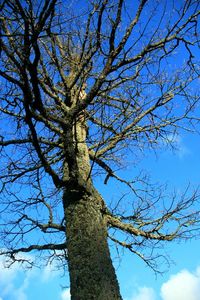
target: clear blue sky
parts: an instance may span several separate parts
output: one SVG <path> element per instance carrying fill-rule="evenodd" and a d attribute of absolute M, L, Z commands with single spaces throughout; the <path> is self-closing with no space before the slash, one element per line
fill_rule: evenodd
<path fill-rule="evenodd" d="M 138 258 L 125 252 L 121 260 L 115 258 L 115 263 L 123 297 L 126 300 L 199 300 L 200 290 L 200 258 L 199 254 L 200 244 L 200 240 L 193 240 L 186 243 L 170 243 L 165 249 L 173 261 L 168 271 L 162 275 L 155 276 L 152 270 L 148 269 Z M 156 181 L 168 182 L 169 187 L 183 191 L 189 181 L 192 185 L 197 186 L 200 182 L 200 174 L 199 170 L 200 162 L 200 136 L 183 134 L 177 138 L 177 144 L 178 150 L 173 153 L 170 150 L 161 152 L 157 157 L 149 152 L 141 163 L 142 167 L 147 169 L 152 173 L 152 178 Z M 17 264 L 8 270 L 3 268 L 2 258 L 0 258 L 0 300 L 41 300 L 45 299 L 50 300 L 70 300 L 69 289 L 63 290 L 62 287 L 69 285 L 68 276 L 62 277 L 59 272 L 52 271 L 52 265 L 42 270 L 35 269 L 24 272 Z M 105 186 L 104 191 L 105 195 L 112 191 L 109 186 Z"/>

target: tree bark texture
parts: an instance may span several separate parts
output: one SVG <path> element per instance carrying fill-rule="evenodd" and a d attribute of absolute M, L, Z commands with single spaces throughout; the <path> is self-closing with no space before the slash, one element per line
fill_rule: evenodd
<path fill-rule="evenodd" d="M 63 202 L 65 215 L 68 258 L 68 263 L 70 276 L 71 300 L 117 300 L 121 299 L 119 288 L 114 268 L 111 259 L 107 239 L 107 225 L 105 215 L 103 212 L 104 207 L 104 203 L 101 197 L 94 187 L 90 178 L 90 164 L 87 144 L 85 143 L 87 127 L 85 121 L 83 112 L 77 119 L 72 129 L 72 141 L 70 146 L 70 134 L 68 134 L 67 157 L 64 177 L 69 179 L 69 185 L 64 189 Z M 70 160 L 75 162 L 70 165 L 69 162 Z"/>
<path fill-rule="evenodd" d="M 71 300 L 108 300 L 121 299 L 117 280 L 110 256 L 107 240 L 107 225 L 104 219 L 101 211 L 102 207 L 98 194 L 94 195 L 82 195 L 79 200 L 76 194 L 65 192 L 64 195 L 64 202 L 68 204 L 65 209 L 67 242 L 69 269 L 70 276 L 71 296 Z M 72 201 L 69 201 L 70 197 Z"/>

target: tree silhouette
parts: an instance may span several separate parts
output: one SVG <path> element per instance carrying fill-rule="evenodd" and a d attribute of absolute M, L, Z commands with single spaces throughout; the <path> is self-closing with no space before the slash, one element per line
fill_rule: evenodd
<path fill-rule="evenodd" d="M 156 260 L 161 256 L 154 251 L 165 241 L 191 238 L 199 233 L 199 211 L 195 209 L 198 198 L 198 191 L 189 196 L 187 192 L 178 197 L 167 197 L 161 187 L 153 185 L 142 172 L 132 178 L 120 177 L 118 170 L 132 160 L 137 166 L 137 154 L 150 148 L 155 150 L 173 141 L 179 130 L 195 130 L 198 121 L 196 110 L 199 100 L 196 84 L 199 74 L 197 51 L 199 44 L 199 1 L 159 1 L 143 0 L 134 2 L 122 0 L 113 1 L 105 0 L 79 2 L 51 0 L 6 0 L 1 2 L 0 33 L 0 57 L 1 93 L 0 97 L 1 129 L 0 135 L 1 157 L 1 254 L 6 255 L 11 262 L 26 260 L 18 253 L 34 252 L 34 258 L 39 252 L 39 262 L 42 255 L 48 261 L 56 260 L 64 269 L 68 264 L 72 299 L 121 299 L 118 284 L 109 251 L 108 240 L 136 254 L 156 271 Z M 130 191 L 129 195 L 107 203 L 93 185 L 95 175 L 111 188 L 115 181 Z M 28 260 L 29 265 L 35 261 Z"/>

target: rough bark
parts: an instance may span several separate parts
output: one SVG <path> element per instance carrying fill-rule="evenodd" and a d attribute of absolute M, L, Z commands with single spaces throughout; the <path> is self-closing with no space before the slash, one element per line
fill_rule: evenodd
<path fill-rule="evenodd" d="M 68 129 L 66 141 L 66 155 L 67 157 L 64 177 L 69 178 L 68 185 L 64 191 L 63 202 L 66 224 L 66 230 L 69 272 L 70 274 L 71 300 L 117 300 L 121 299 L 119 288 L 114 268 L 111 259 L 107 239 L 107 225 L 104 208 L 104 203 L 101 197 L 94 187 L 90 177 L 90 164 L 88 148 L 86 143 L 87 125 L 85 119 L 84 110 L 77 118 L 71 129 L 71 135 Z M 75 162 L 70 164 L 69 161 Z"/>
<path fill-rule="evenodd" d="M 72 192 L 64 192 L 65 213 L 66 221 L 67 248 L 68 252 L 69 266 L 71 293 L 71 300 L 89 300 L 96 299 L 103 300 L 122 299 L 120 295 L 119 288 L 117 280 L 110 256 L 107 240 L 107 225 L 102 213 L 102 208 L 100 196 L 96 193 L 90 195 Z"/>

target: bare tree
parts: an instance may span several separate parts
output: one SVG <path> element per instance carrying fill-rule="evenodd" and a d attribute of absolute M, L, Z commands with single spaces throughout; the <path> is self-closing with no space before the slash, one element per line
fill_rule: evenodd
<path fill-rule="evenodd" d="M 189 196 L 186 192 L 179 198 L 165 196 L 161 188 L 153 185 L 142 174 L 128 179 L 119 176 L 118 170 L 131 158 L 136 161 L 140 151 L 151 148 L 155 150 L 167 143 L 181 130 L 195 130 L 196 123 L 195 110 L 200 98 L 195 83 L 199 76 L 198 62 L 196 57 L 199 44 L 199 1 L 157 1 L 145 0 L 135 1 L 115 0 L 75 1 L 41 0 L 3 0 L 0 5 L 1 14 L 0 21 L 0 57 L 1 92 L 0 96 L 1 128 L 1 174 L 1 254 L 7 256 L 11 261 L 24 260 L 18 253 L 34 252 L 33 258 L 37 252 L 49 260 L 55 259 L 64 267 L 68 264 L 72 299 L 121 299 L 118 284 L 109 251 L 108 240 L 136 254 L 156 271 L 156 250 L 159 245 L 167 241 L 190 238 L 199 234 L 199 211 L 194 208 L 199 196 L 197 192 Z M 127 197 L 106 203 L 94 186 L 93 176 L 99 176 L 108 185 L 117 181 L 130 191 L 127 203 Z"/>

